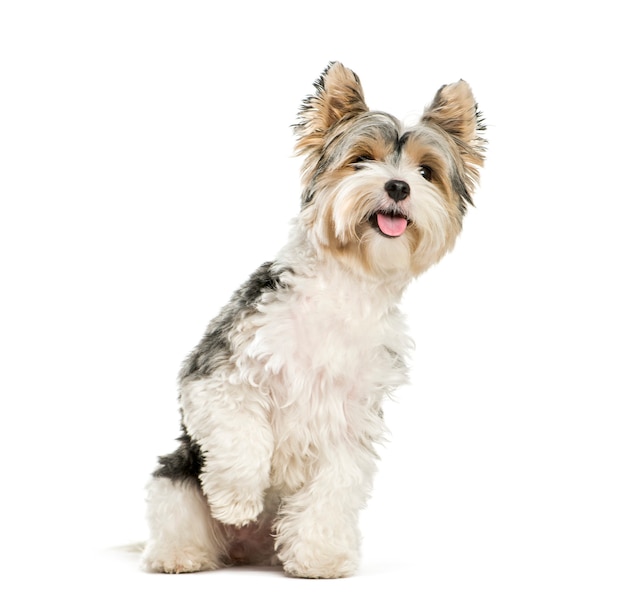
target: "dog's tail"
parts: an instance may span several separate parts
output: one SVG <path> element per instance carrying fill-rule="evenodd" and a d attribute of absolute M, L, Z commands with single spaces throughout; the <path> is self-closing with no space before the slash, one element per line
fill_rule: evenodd
<path fill-rule="evenodd" d="M 120 546 L 111 547 L 109 550 L 120 553 L 133 554 L 142 553 L 146 545 L 146 541 L 143 542 L 138 542 Z"/>
<path fill-rule="evenodd" d="M 147 542 L 137 542 L 124 545 L 107 547 L 102 550 L 101 554 L 123 559 L 134 560 L 138 558 L 144 550 Z"/>

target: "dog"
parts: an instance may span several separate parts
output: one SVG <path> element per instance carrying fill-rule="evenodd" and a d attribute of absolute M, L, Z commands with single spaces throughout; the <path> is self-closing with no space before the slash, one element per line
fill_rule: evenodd
<path fill-rule="evenodd" d="M 281 565 L 286 575 L 308 578 L 337 578 L 353 575 L 358 568 L 360 541 L 358 517 L 370 493 L 377 460 L 376 447 L 386 433 L 381 406 L 386 396 L 407 380 L 406 356 L 413 347 L 397 304 L 408 284 L 452 249 L 478 181 L 484 157 L 483 121 L 469 85 L 463 80 L 441 87 L 417 124 L 408 128 L 390 114 L 368 110 L 358 76 L 337 61 L 328 65 L 303 103 L 295 126 L 296 152 L 303 157 L 301 206 L 286 243 L 274 261 L 260 265 L 210 324 L 200 342 L 184 362 L 179 377 L 182 434 L 177 451 L 161 458 L 147 488 L 147 517 L 150 535 L 141 559 L 147 571 L 175 573 L 209 570 L 234 564 Z"/>

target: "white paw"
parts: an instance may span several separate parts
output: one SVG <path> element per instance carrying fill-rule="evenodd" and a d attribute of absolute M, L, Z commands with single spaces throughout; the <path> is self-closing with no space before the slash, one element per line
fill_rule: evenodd
<path fill-rule="evenodd" d="M 349 577 L 353 575 L 357 569 L 357 563 L 353 562 L 350 557 L 341 557 L 315 563 L 299 563 L 293 562 L 283 565 L 284 571 L 290 576 L 302 578 L 311 578 L 315 579 L 322 578 L 329 579 Z"/>
<path fill-rule="evenodd" d="M 250 524 L 256 520 L 263 510 L 264 506 L 263 499 L 243 499 L 232 494 L 228 500 L 227 496 L 224 502 L 224 496 L 220 496 L 219 502 L 209 498 L 212 516 L 219 521 L 225 524 L 240 527 Z"/>
<path fill-rule="evenodd" d="M 147 571 L 152 572 L 176 574 L 183 573 L 190 573 L 199 571 L 217 569 L 221 564 L 211 560 L 204 555 L 193 549 L 186 550 L 180 549 L 167 552 L 162 552 L 155 550 L 148 546 L 141 558 L 141 565 Z"/>
<path fill-rule="evenodd" d="M 299 547 L 295 550 L 281 551 L 278 556 L 282 560 L 284 571 L 290 576 L 305 578 L 338 578 L 349 577 L 357 571 L 358 565 L 358 553 L 351 551 L 331 553 Z"/>

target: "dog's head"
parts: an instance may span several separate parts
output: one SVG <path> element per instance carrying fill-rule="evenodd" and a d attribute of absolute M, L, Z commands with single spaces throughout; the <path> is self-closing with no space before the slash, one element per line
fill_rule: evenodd
<path fill-rule="evenodd" d="M 304 100 L 295 129 L 297 137 L 296 151 L 304 156 L 302 208 L 300 218 L 312 240 L 319 249 L 340 259 L 359 272 L 380 275 L 415 276 L 440 259 L 453 245 L 460 231 L 464 214 L 478 180 L 478 169 L 483 163 L 484 141 L 481 136 L 483 126 L 470 87 L 463 81 L 441 87 L 416 126 L 408 127 L 389 114 L 369 111 L 365 102 L 359 78 L 340 63 L 331 63 L 315 84 L 316 92 Z"/>

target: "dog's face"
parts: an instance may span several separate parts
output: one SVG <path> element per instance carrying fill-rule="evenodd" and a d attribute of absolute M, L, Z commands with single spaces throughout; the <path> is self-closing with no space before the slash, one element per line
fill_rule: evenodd
<path fill-rule="evenodd" d="M 304 155 L 302 208 L 300 217 L 316 246 L 342 260 L 356 271 L 377 275 L 407 277 L 415 276 L 440 259 L 453 245 L 461 229 L 462 219 L 478 178 L 478 168 L 483 162 L 483 140 L 479 134 L 482 127 L 471 90 L 464 81 L 442 87 L 416 126 L 407 129 L 392 115 L 367 110 L 358 76 L 338 63 L 332 63 L 316 83 L 316 93 L 305 99 L 296 128 L 298 153 Z"/>

